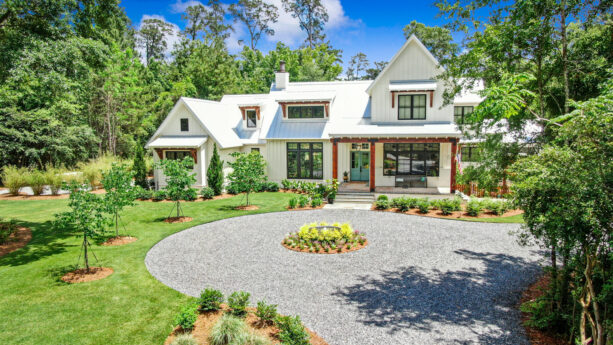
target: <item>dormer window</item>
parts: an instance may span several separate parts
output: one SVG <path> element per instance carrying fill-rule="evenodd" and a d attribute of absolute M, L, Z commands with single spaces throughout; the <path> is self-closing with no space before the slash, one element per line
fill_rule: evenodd
<path fill-rule="evenodd" d="M 188 132 L 189 130 L 189 123 L 187 118 L 184 118 L 180 119 L 180 128 L 181 132 Z"/>
<path fill-rule="evenodd" d="M 410 95 L 398 95 L 398 120 L 422 120 L 426 119 L 426 94 L 412 94 Z"/>
<path fill-rule="evenodd" d="M 247 127 L 250 128 L 256 128 L 257 126 L 257 114 L 255 110 L 246 110 L 246 115 Z"/>
<path fill-rule="evenodd" d="M 291 119 L 304 119 L 319 118 L 324 119 L 325 109 L 324 105 L 292 105 L 287 108 L 288 118 Z"/>

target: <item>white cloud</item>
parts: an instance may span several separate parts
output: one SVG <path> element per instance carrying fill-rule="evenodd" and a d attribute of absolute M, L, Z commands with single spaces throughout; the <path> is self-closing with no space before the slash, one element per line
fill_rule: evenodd
<path fill-rule="evenodd" d="M 137 28 L 139 31 L 143 23 L 143 21 L 147 19 L 158 19 L 170 24 L 172 27 L 172 32 L 168 35 L 166 35 L 166 42 L 167 46 L 164 54 L 166 59 L 170 59 L 173 48 L 176 43 L 180 42 L 181 38 L 180 30 L 179 26 L 173 23 L 167 21 L 164 16 L 156 15 L 143 15 L 139 24 Z M 141 60 L 145 60 L 145 50 L 141 47 L 137 47 L 137 51 L 141 54 Z"/>
<path fill-rule="evenodd" d="M 193 0 L 181 1 L 183 0 L 178 0 L 173 4 L 171 6 L 171 11 L 174 13 L 184 13 L 189 6 L 202 5 L 203 5 L 202 2 Z"/>
<path fill-rule="evenodd" d="M 249 45 L 250 41 L 249 34 L 248 34 L 245 26 L 237 22 L 233 26 L 234 32 L 230 31 L 230 36 L 226 39 L 226 43 L 228 50 L 232 53 L 238 53 L 243 49 L 243 45 Z M 242 40 L 243 44 L 239 43 L 240 40 Z"/>
<path fill-rule="evenodd" d="M 281 41 L 287 44 L 294 44 L 303 41 L 306 35 L 300 28 L 298 20 L 292 17 L 291 14 L 285 11 L 280 0 L 266 0 L 266 2 L 273 4 L 279 8 L 279 17 L 278 22 L 271 25 L 271 26 L 275 31 L 275 35 L 267 38 L 270 41 Z M 356 25 L 360 21 L 356 21 L 346 16 L 340 0 L 322 0 L 323 4 L 327 11 L 329 18 L 328 22 L 326 23 L 325 30 L 326 33 L 337 29 Z"/>

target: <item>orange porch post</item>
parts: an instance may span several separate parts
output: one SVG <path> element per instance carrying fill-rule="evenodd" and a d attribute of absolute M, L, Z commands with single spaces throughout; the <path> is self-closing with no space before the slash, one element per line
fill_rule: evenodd
<path fill-rule="evenodd" d="M 451 175 L 450 182 L 450 191 L 453 195 L 455 193 L 456 183 L 456 161 L 457 143 L 457 139 L 453 138 L 451 140 L 451 170 L 450 177 Z"/>
<path fill-rule="evenodd" d="M 336 139 L 332 139 L 332 165 L 333 163 L 332 169 L 333 169 L 332 173 L 333 179 L 337 179 L 338 181 L 338 140 Z"/>
<path fill-rule="evenodd" d="M 370 179 L 370 192 L 374 192 L 375 190 L 375 140 L 371 140 L 373 141 L 370 141 L 370 161 L 369 165 Z"/>

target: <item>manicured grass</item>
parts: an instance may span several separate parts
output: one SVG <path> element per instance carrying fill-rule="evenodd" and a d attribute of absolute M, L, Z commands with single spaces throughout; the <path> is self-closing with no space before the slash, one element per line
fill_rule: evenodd
<path fill-rule="evenodd" d="M 459 220 L 468 221 L 478 222 L 497 223 L 524 223 L 523 216 L 522 214 L 518 214 L 511 216 L 503 217 L 481 218 L 459 218 Z"/>
<path fill-rule="evenodd" d="M 140 202 L 121 213 L 128 234 L 137 237 L 138 241 L 124 246 L 114 247 L 94 246 L 94 251 L 100 261 L 92 265 L 111 267 L 116 271 L 106 279 L 93 282 L 71 285 L 59 281 L 63 272 L 73 269 L 79 255 L 81 240 L 74 235 L 55 230 L 52 225 L 55 213 L 67 210 L 67 200 L 17 201 L 0 201 L 0 214 L 6 218 L 14 218 L 21 225 L 29 227 L 33 230 L 33 239 L 26 247 L 0 258 L 0 336 L 4 344 L 161 344 L 170 332 L 173 316 L 190 298 L 163 285 L 149 274 L 144 264 L 145 255 L 154 244 L 171 234 L 198 224 L 241 215 L 278 211 L 284 211 L 288 201 L 294 195 L 283 193 L 261 193 L 250 197 L 252 203 L 261 207 L 258 211 L 239 211 L 232 209 L 243 200 L 242 196 L 214 201 L 183 203 L 184 215 L 195 218 L 191 223 L 169 224 L 160 221 L 170 213 L 173 203 Z"/>

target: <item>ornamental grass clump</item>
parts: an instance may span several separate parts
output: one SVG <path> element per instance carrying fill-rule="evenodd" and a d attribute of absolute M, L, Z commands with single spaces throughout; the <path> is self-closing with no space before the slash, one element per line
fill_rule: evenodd
<path fill-rule="evenodd" d="M 193 335 L 186 333 L 178 335 L 172 342 L 171 345 L 198 345 L 198 344 L 197 340 L 193 337 Z"/>
<path fill-rule="evenodd" d="M 28 169 L 24 168 L 18 168 L 14 166 L 7 166 L 2 169 L 2 182 L 4 186 L 8 188 L 11 195 L 18 195 L 20 188 L 27 186 L 27 182 L 26 178 L 28 174 Z"/>
<path fill-rule="evenodd" d="M 249 337 L 248 327 L 242 319 L 232 315 L 224 314 L 220 319 L 212 328 L 209 338 L 209 343 L 212 345 L 224 345 L 245 344 Z"/>
<path fill-rule="evenodd" d="M 342 224 L 338 223 L 329 224 L 325 222 L 315 223 L 303 225 L 298 232 L 291 233 L 285 237 L 282 243 L 286 246 L 294 249 L 307 250 L 310 252 L 324 252 L 328 253 L 332 251 L 339 251 L 348 244 L 355 246 L 358 245 L 364 245 L 367 241 L 364 234 L 352 228 L 350 224 L 346 223 Z"/>

